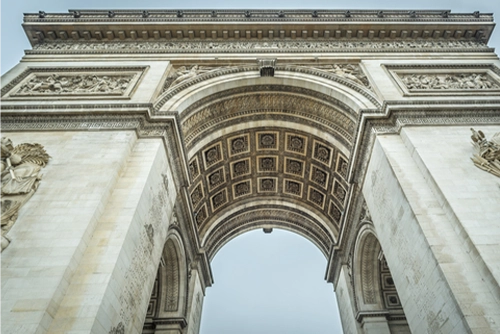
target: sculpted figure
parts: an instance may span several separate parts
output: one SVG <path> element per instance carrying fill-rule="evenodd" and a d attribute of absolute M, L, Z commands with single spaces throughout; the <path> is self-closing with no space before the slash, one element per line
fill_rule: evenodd
<path fill-rule="evenodd" d="M 406 74 L 401 76 L 402 82 L 406 85 L 409 90 L 417 89 L 428 90 L 442 90 L 446 89 L 465 90 L 469 90 L 473 89 L 477 90 L 486 89 L 496 89 L 500 88 L 495 82 L 491 81 L 487 74 L 479 73 L 462 73 L 460 74 L 448 74 L 444 75 L 436 74 L 423 74 L 419 75 L 415 74 Z"/>
<path fill-rule="evenodd" d="M 345 64 L 343 65 L 335 64 L 333 65 L 319 66 L 315 67 L 315 68 L 328 72 L 332 73 L 336 75 L 355 82 L 363 86 L 370 88 L 370 85 L 368 80 L 362 71 L 359 66 L 351 64 Z"/>
<path fill-rule="evenodd" d="M 200 75 L 216 69 L 220 69 L 222 67 L 218 67 L 202 66 L 194 65 L 190 67 L 183 66 L 179 67 L 172 75 L 167 78 L 164 88 L 164 92 L 188 80 L 196 77 Z"/>
<path fill-rule="evenodd" d="M 72 76 L 62 76 L 58 74 L 53 74 L 49 76 L 34 76 L 19 89 L 16 94 L 26 95 L 55 94 L 87 94 L 91 95 L 98 94 L 121 94 L 126 90 L 132 79 L 131 75 L 121 76 L 114 76 L 90 74 Z"/>
<path fill-rule="evenodd" d="M 499 177 L 500 177 L 500 132 L 495 134 L 490 141 L 486 140 L 485 134 L 481 131 L 476 131 L 471 127 L 472 134 L 473 133 L 471 137 L 473 141 L 474 151 L 473 155 L 471 159 L 477 167 Z"/>
<path fill-rule="evenodd" d="M 15 222 L 17 218 L 19 210 L 23 204 L 27 202 L 37 189 L 41 177 L 40 170 L 47 164 L 49 157 L 41 144 L 21 144 L 14 147 L 10 139 L 3 137 L 1 139 L 1 183 L 2 187 L 1 192 L 1 231 L 2 235 L 1 248 L 2 250 L 8 246 L 10 240 L 6 235 Z"/>

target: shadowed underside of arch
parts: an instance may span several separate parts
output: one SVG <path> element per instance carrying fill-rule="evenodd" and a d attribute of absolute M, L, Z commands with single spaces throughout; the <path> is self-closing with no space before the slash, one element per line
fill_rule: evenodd
<path fill-rule="evenodd" d="M 210 260 L 215 256 L 219 249 L 232 239 L 248 231 L 260 228 L 271 227 L 275 227 L 295 232 L 303 236 L 315 244 L 326 257 L 333 243 L 333 238 L 328 227 L 319 222 L 316 217 L 310 215 L 304 209 L 291 207 L 283 205 L 260 202 L 251 207 L 243 205 L 231 212 L 226 216 L 220 219 L 224 222 L 219 224 L 215 223 L 212 230 L 207 232 L 207 236 L 203 242 L 206 246 L 206 251 Z"/>
<path fill-rule="evenodd" d="M 188 87 L 189 93 L 184 92 L 171 99 L 170 107 L 177 106 L 191 176 L 189 190 L 191 202 L 200 239 L 210 259 L 229 240 L 246 231 L 260 227 L 280 227 L 297 233 L 309 239 L 327 256 L 333 244 L 337 242 L 341 228 L 350 187 L 347 181 L 347 170 L 360 110 L 374 105 L 360 92 L 338 82 L 315 78 L 301 73 L 294 78 L 286 75 L 276 78 L 250 78 L 248 73 L 229 75 L 226 81 L 218 82 L 214 78 Z"/>

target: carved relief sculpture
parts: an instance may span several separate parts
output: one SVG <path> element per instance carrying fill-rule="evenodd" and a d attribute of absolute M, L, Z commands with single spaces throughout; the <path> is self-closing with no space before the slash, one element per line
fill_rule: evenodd
<path fill-rule="evenodd" d="M 496 89 L 500 89 L 500 85 L 491 78 L 491 76 L 486 73 L 463 73 L 441 74 L 421 74 L 414 73 L 410 74 L 399 74 L 402 81 L 409 90 L 473 90 Z"/>
<path fill-rule="evenodd" d="M 477 167 L 486 171 L 500 178 L 500 132 L 496 133 L 489 142 L 482 131 L 476 131 L 471 127 L 472 134 L 473 133 L 471 137 L 473 141 L 474 151 L 473 155 L 471 159 Z"/>
<path fill-rule="evenodd" d="M 23 204 L 27 202 L 37 189 L 41 178 L 40 170 L 48 163 L 49 157 L 41 144 L 29 144 L 25 143 L 14 147 L 10 139 L 2 137 L 1 142 L 1 183 L 2 187 L 1 196 L 1 231 L 2 235 L 1 248 L 2 250 L 6 248 L 10 242 L 6 235 L 17 219 L 18 213 Z"/>
<path fill-rule="evenodd" d="M 368 79 L 364 73 L 359 65 L 355 64 L 332 64 L 334 65 L 315 66 L 314 68 L 331 73 L 336 75 L 353 81 L 365 87 L 370 88 L 370 84 Z"/>
<path fill-rule="evenodd" d="M 99 51 L 107 53 L 119 52 L 125 49 L 130 52 L 157 53 L 167 50 L 173 53 L 184 53 L 193 50 L 208 50 L 212 53 L 238 53 L 242 51 L 249 52 L 260 52 L 264 51 L 281 52 L 297 52 L 301 51 L 310 52 L 329 52 L 333 49 L 339 52 L 350 52 L 354 50 L 374 51 L 379 50 L 412 50 L 417 49 L 421 52 L 430 52 L 437 50 L 471 49 L 475 52 L 489 49 L 484 42 L 471 40 L 464 41 L 460 40 L 436 41 L 429 40 L 391 41 L 372 41 L 368 42 L 362 41 L 312 41 L 306 40 L 270 42 L 238 41 L 217 41 L 200 41 L 136 42 L 81 42 L 77 43 L 63 42 L 46 42 L 34 45 L 32 50 L 28 50 L 26 54 L 34 54 L 50 50 L 53 53 L 65 53 L 69 52 L 82 53 Z"/>
<path fill-rule="evenodd" d="M 163 92 L 165 92 L 184 82 L 188 80 L 196 77 L 207 72 L 219 69 L 222 67 L 201 66 L 197 65 L 193 65 L 189 67 L 182 66 L 175 70 L 172 75 L 168 76 L 163 87 Z"/>
<path fill-rule="evenodd" d="M 71 74 L 55 74 L 45 75 L 37 74 L 30 77 L 12 96 L 55 95 L 99 95 L 103 94 L 108 95 L 123 95 L 129 86 L 134 76 L 133 74 L 129 75 L 115 75 L 93 74 L 83 74 L 79 75 Z"/>

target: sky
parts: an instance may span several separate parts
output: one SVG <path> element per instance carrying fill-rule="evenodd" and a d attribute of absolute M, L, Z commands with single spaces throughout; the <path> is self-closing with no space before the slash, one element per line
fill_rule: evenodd
<path fill-rule="evenodd" d="M 341 333 L 340 320 L 332 284 L 327 284 L 324 278 L 327 261 L 317 247 L 308 240 L 292 232 L 276 229 L 269 235 L 259 229 L 244 234 L 232 240 L 223 247 L 212 261 L 212 268 L 215 284 L 207 289 L 202 315 L 201 334 L 284 334 L 328 334 Z"/>
<path fill-rule="evenodd" d="M 260 230 L 250 232 L 231 241 L 219 251 L 212 263 L 215 284 L 208 289 L 203 309 L 201 334 L 260 333 L 314 334 L 342 332 L 332 285 L 324 281 L 326 260 L 317 248 L 307 240 L 292 233 L 275 229 L 272 234 L 265 234 Z M 17 64 L 30 46 L 21 26 L 24 12 L 65 12 L 69 9 L 220 9 L 228 8 L 241 9 L 271 8 L 276 9 L 396 9 L 408 10 L 429 9 L 450 10 L 456 13 L 471 13 L 475 11 L 500 14 L 500 0 L 451 0 L 387 1 L 359 0 L 352 2 L 333 0 L 275 0 L 271 1 L 261 0 L 246 1 L 214 0 L 209 1 L 193 0 L 174 1 L 170 0 L 141 1 L 135 0 L 88 0 L 84 1 L 66 0 L 2 0 L 1 5 L 1 64 L 0 69 L 2 74 Z M 500 27 L 490 40 L 489 45 L 500 50 Z"/>

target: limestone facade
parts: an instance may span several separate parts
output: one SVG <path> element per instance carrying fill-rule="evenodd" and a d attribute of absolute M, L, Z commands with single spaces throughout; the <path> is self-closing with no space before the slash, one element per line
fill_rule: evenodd
<path fill-rule="evenodd" d="M 300 234 L 314 243 L 328 260 L 325 278 L 334 285 L 345 333 L 500 333 L 500 191 L 500 60 L 487 43 L 494 26 L 491 14 L 475 13 L 455 14 L 448 11 L 319 11 L 291 10 L 95 11 L 25 14 L 24 28 L 32 46 L 20 63 L 2 77 L 2 137 L 2 151 L 2 188 L 6 190 L 27 178 L 14 146 L 21 144 L 40 145 L 51 158 L 28 176 L 37 181 L 35 190 L 16 209 L 16 219 L 4 220 L 9 195 L 2 192 L 2 333 L 131 333 L 198 334 L 205 291 L 214 282 L 209 261 L 231 239 L 254 228 L 281 228 Z"/>

